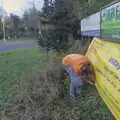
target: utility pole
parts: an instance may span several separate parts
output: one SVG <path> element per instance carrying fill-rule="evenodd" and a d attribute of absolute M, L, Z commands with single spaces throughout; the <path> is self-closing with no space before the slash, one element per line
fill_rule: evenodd
<path fill-rule="evenodd" d="M 5 26 L 5 22 L 4 17 L 2 21 L 3 27 L 3 37 L 4 43 L 6 40 L 6 35 Z"/>
<path fill-rule="evenodd" d="M 2 26 L 3 30 L 3 37 L 4 43 L 6 41 L 6 37 L 5 24 L 5 16 L 3 11 L 2 15 L 3 13 L 2 18 L 2 24 L 3 28 Z M 2 4 L 2 8 L 4 5 L 3 4 L 3 0 L 1 2 Z M 4 8 L 3 7 L 3 9 L 4 9 Z"/>

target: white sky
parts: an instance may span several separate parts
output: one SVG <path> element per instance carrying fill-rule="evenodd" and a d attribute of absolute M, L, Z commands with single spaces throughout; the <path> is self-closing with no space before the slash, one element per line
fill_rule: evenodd
<path fill-rule="evenodd" d="M 3 7 L 8 13 L 14 13 L 20 15 L 22 14 L 24 10 L 29 8 L 32 7 L 34 1 L 36 8 L 40 10 L 42 8 L 44 0 L 0 0 L 0 3 Z"/>

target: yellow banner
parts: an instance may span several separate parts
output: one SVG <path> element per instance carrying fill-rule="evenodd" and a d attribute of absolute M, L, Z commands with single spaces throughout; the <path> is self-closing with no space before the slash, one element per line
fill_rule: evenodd
<path fill-rule="evenodd" d="M 120 120 L 120 43 L 116 43 L 105 41 L 95 38 L 92 42 L 88 50 L 87 55 L 93 65 L 94 69 L 95 69 L 96 79 L 96 86 L 99 92 L 99 93 L 103 99 L 110 109 L 113 114 L 117 120 Z"/>

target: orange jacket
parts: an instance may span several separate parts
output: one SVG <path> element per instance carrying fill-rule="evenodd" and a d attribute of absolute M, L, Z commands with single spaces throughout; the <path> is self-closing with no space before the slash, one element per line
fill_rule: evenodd
<path fill-rule="evenodd" d="M 73 69 L 78 75 L 80 73 L 81 69 L 83 66 L 84 65 L 90 64 L 89 63 L 88 58 L 86 56 L 79 54 L 69 54 L 71 55 L 67 55 L 67 56 L 63 58 L 63 64 L 66 65 L 67 65 L 73 68 Z"/>

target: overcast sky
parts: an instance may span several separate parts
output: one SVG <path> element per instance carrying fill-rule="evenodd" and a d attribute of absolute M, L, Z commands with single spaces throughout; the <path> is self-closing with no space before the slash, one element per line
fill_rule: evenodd
<path fill-rule="evenodd" d="M 0 5 L 2 5 L 5 10 L 9 13 L 14 13 L 20 15 L 22 14 L 24 10 L 29 8 L 33 6 L 33 3 L 35 3 L 36 8 L 40 10 L 42 8 L 44 0 L 0 0 Z"/>

